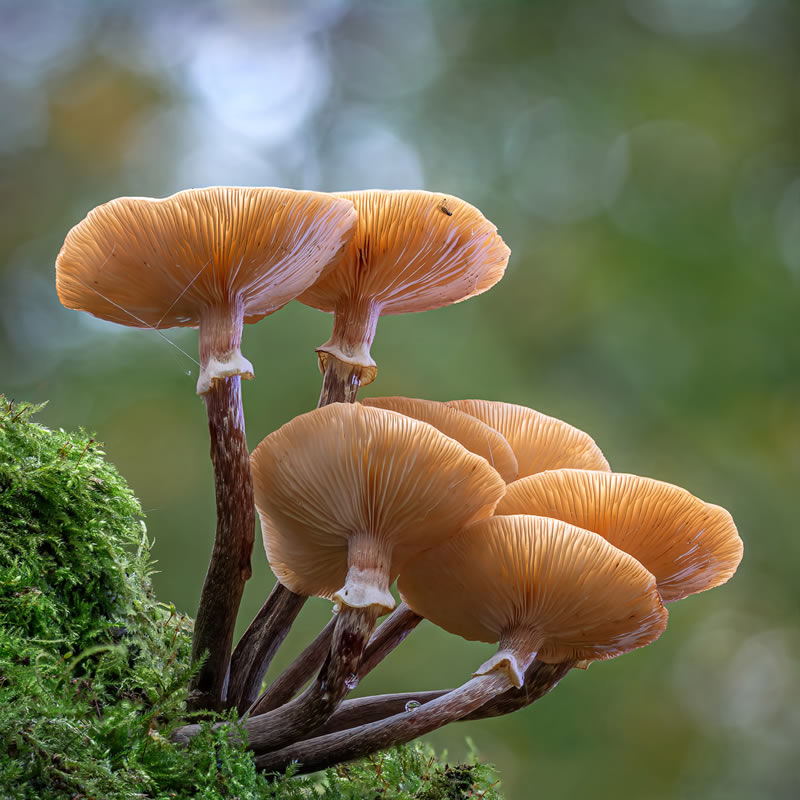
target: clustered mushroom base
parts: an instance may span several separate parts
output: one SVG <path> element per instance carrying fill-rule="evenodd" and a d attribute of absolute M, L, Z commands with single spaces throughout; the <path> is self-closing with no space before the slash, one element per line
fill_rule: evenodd
<path fill-rule="evenodd" d="M 669 484 L 614 472 L 587 433 L 526 407 L 484 400 L 436 402 L 398 397 L 355 402 L 360 387 L 374 381 L 378 368 L 370 352 L 380 316 L 429 310 L 464 300 L 492 288 L 505 272 L 510 250 L 480 211 L 456 197 L 426 192 L 376 191 L 327 194 L 267 188 L 216 187 L 179 193 L 166 199 L 120 198 L 97 208 L 70 231 L 55 265 L 61 303 L 116 323 L 157 330 L 177 326 L 199 327 L 199 392 L 207 407 L 217 506 L 216 538 L 198 609 L 192 657 L 199 666 L 188 698 L 189 711 L 238 710 L 239 725 L 226 724 L 232 737 L 244 737 L 260 769 L 275 773 L 298 761 L 298 772 L 313 771 L 415 738 L 450 722 L 498 716 L 521 709 L 551 691 L 569 670 L 652 643 L 667 626 L 665 603 L 717 586 L 733 576 L 743 548 L 729 513 Z M 333 336 L 316 350 L 323 379 L 318 408 L 287 423 L 247 454 L 240 379 L 253 377 L 254 367 L 240 352 L 243 326 L 271 314 L 293 299 L 334 315 Z M 498 643 L 500 649 L 457 689 L 345 699 L 347 694 L 425 619 L 465 639 Z M 259 697 L 266 670 L 309 596 L 334 600 L 334 618 Z M 278 582 L 230 656 L 239 603 L 250 569 L 256 506 L 267 556 Z M 201 730 L 195 723 L 174 730 L 174 740 L 186 743 Z M 390 587 L 397 578 L 402 601 L 395 609 Z M 380 614 L 393 612 L 373 631 Z"/>

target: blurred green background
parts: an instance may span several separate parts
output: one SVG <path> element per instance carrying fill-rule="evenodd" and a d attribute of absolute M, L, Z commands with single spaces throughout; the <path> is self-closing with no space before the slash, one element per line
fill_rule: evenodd
<path fill-rule="evenodd" d="M 499 764 L 509 798 L 782 798 L 800 795 L 800 631 L 800 540 L 795 509 L 800 475 L 800 136 L 800 4 L 786 0 L 677 0 L 381 3 L 338 0 L 123 3 L 110 0 L 0 0 L 0 390 L 12 398 L 50 402 L 41 417 L 47 425 L 93 430 L 143 502 L 159 562 L 159 596 L 194 614 L 213 535 L 214 507 L 204 408 L 194 393 L 195 365 L 152 332 L 124 329 L 60 307 L 54 289 L 53 263 L 65 233 L 93 207 L 118 195 L 163 196 L 184 188 L 217 184 L 275 185 L 314 189 L 423 188 L 461 195 L 494 221 L 513 251 L 506 278 L 488 294 L 442 311 L 381 319 L 373 351 L 380 373 L 366 394 L 503 399 L 556 415 L 593 434 L 615 469 L 669 480 L 731 510 L 745 542 L 745 561 L 730 585 L 671 606 L 670 628 L 654 646 L 567 677 L 553 694 L 521 713 L 491 721 L 451 726 L 430 738 L 456 758 L 471 735 L 483 756 Z M 329 336 L 331 318 L 296 303 L 245 331 L 243 350 L 256 366 L 257 379 L 243 388 L 250 445 L 316 402 L 320 382 L 313 349 Z M 461 641 L 425 624 L 358 689 L 360 693 L 437 687 L 461 683 L 492 648 Z M 329 602 L 311 601 L 275 664 L 284 665 L 329 617 Z M 273 581 L 260 548 L 240 619 L 243 628 L 265 597 Z M 196 333 L 172 330 L 167 335 L 195 356 Z"/>

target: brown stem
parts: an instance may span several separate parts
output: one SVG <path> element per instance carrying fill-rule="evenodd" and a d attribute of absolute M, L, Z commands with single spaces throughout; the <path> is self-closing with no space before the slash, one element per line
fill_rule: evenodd
<path fill-rule="evenodd" d="M 350 728 L 382 719 L 405 711 L 409 703 L 423 705 L 442 696 L 452 690 L 435 690 L 419 692 L 388 694 L 345 700 L 325 724 L 311 733 L 309 738 Z M 525 685 L 521 688 L 512 688 L 496 696 L 487 703 L 464 717 L 459 721 L 478 720 L 507 714 L 525 707 L 539 699 L 553 689 L 575 662 L 566 662 L 559 664 L 545 664 L 535 660 L 527 671 L 525 677 Z"/>
<path fill-rule="evenodd" d="M 325 360 L 325 364 L 322 388 L 318 404 L 318 408 L 337 402 L 344 402 L 351 403 L 356 401 L 358 391 L 361 385 L 362 367 L 343 362 L 332 356 L 328 356 Z"/>
<path fill-rule="evenodd" d="M 248 713 L 252 716 L 265 713 L 277 708 L 290 700 L 314 674 L 322 664 L 328 651 L 336 624 L 337 618 L 333 617 L 317 636 L 279 676 L 271 684 L 268 688 L 251 706 Z"/>
<path fill-rule="evenodd" d="M 244 725 L 248 744 L 252 749 L 263 750 L 278 748 L 295 741 L 327 720 L 348 692 L 358 684 L 357 671 L 364 649 L 377 619 L 377 611 L 374 607 L 360 608 L 343 607 L 339 612 L 329 653 L 314 683 L 296 699 L 279 708 L 265 714 L 249 718 Z"/>
<path fill-rule="evenodd" d="M 247 709 L 256 699 L 272 658 L 284 639 L 306 599 L 292 593 L 278 583 L 257 616 L 251 623 L 237 646 L 231 661 L 230 686 L 226 707 L 236 707 L 241 710 Z M 355 402 L 360 382 L 360 368 L 345 364 L 332 357 L 326 361 L 326 367 L 318 408 L 334 402 Z M 314 671 L 323 662 L 321 657 L 313 667 Z M 274 599 L 278 605 L 273 611 L 271 605 Z M 288 598 L 287 592 L 293 596 Z"/>
<path fill-rule="evenodd" d="M 271 772 L 282 771 L 294 761 L 299 762 L 298 772 L 302 773 L 320 770 L 340 762 L 352 760 L 391 746 L 408 742 L 422 735 L 463 717 L 509 688 L 510 680 L 506 673 L 494 672 L 486 675 L 476 676 L 462 686 L 414 710 L 397 714 L 387 719 L 298 742 L 274 752 L 258 755 L 255 760 L 257 768 Z"/>
<path fill-rule="evenodd" d="M 192 651 L 193 664 L 208 652 L 206 660 L 192 682 L 187 704 L 190 710 L 220 708 L 223 700 L 236 618 L 245 583 L 250 577 L 255 520 L 252 482 L 241 397 L 241 377 L 236 376 L 216 380 L 203 396 L 206 402 L 211 442 L 211 455 L 215 476 L 217 524 L 213 550 L 202 590 L 195 624 Z"/>
<path fill-rule="evenodd" d="M 412 632 L 422 619 L 403 602 L 380 624 L 371 638 L 364 653 L 358 673 L 360 680 L 371 671 L 396 647 Z"/>
<path fill-rule="evenodd" d="M 409 692 L 378 695 L 345 700 L 327 722 L 310 733 L 304 738 L 315 738 L 322 735 L 352 728 L 389 717 L 407 710 L 430 702 L 449 693 L 452 689 Z"/>
<path fill-rule="evenodd" d="M 364 648 L 374 627 L 378 611 L 375 607 L 359 608 L 344 607 L 338 614 L 330 650 L 326 659 L 314 683 L 297 698 L 275 710 L 246 719 L 243 727 L 249 747 L 262 751 L 281 747 L 301 739 L 303 735 L 324 723 L 337 707 L 348 691 L 358 684 L 357 671 Z M 173 734 L 173 739 L 180 743 L 186 743 L 199 732 L 201 726 L 192 724 L 178 728 Z"/>
<path fill-rule="evenodd" d="M 242 713 L 256 700 L 264 677 L 275 654 L 283 642 L 307 598 L 291 591 L 278 582 L 236 646 L 231 659 L 230 676 L 226 706 L 230 708 L 237 707 Z"/>

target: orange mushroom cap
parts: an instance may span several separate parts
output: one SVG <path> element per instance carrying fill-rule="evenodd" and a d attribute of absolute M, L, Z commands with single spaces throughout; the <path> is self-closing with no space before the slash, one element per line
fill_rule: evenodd
<path fill-rule="evenodd" d="M 295 593 L 333 598 L 339 605 L 358 607 L 376 605 L 389 611 L 395 603 L 388 589 L 406 560 L 458 531 L 467 522 L 490 515 L 504 490 L 504 481 L 486 461 L 427 424 L 388 410 L 337 403 L 299 416 L 265 438 L 251 454 L 256 502 L 269 562 L 280 582 Z"/>
<path fill-rule="evenodd" d="M 743 545 L 731 516 L 725 509 L 702 501 L 683 489 L 668 483 L 633 475 L 572 469 L 562 469 L 528 477 L 510 484 L 497 509 L 498 514 L 532 514 L 552 517 L 595 532 L 617 547 L 633 556 L 655 575 L 661 595 L 666 603 L 721 585 L 732 576 L 742 559 Z"/>
<path fill-rule="evenodd" d="M 560 420 L 523 406 L 497 401 L 473 400 L 454 400 L 446 403 L 451 407 L 475 417 L 499 431 L 509 443 L 517 458 L 520 478 L 547 470 L 569 467 L 609 471 L 610 467 L 598 446 L 588 434 Z"/>
<path fill-rule="evenodd" d="M 666 628 L 667 614 L 656 589 L 655 578 L 636 559 L 609 544 L 600 536 L 557 520 L 533 516 L 495 516 L 473 523 L 448 540 L 422 554 L 404 567 L 397 586 L 409 608 L 450 632 L 471 640 L 500 643 L 500 650 L 476 672 L 480 675 L 497 668 L 507 670 L 516 686 L 522 686 L 525 670 L 534 657 L 548 664 L 581 659 L 604 660 L 653 642 Z"/>
<path fill-rule="evenodd" d="M 517 460 L 509 444 L 499 432 L 474 417 L 449 407 L 443 403 L 429 400 L 399 397 L 364 398 L 361 403 L 366 406 L 388 409 L 428 423 L 460 443 L 472 452 L 485 458 L 497 471 L 507 483 L 516 480 L 518 471 Z"/>
<path fill-rule="evenodd" d="M 309 306 L 335 314 L 334 331 L 329 341 L 317 349 L 322 372 L 329 356 L 362 368 L 361 384 L 366 385 L 374 379 L 377 368 L 369 352 L 379 316 L 430 310 L 461 301 L 488 290 L 503 276 L 510 252 L 493 225 L 474 207 L 456 197 L 422 191 L 370 191 L 336 193 L 354 203 L 358 214 L 355 236 L 337 266 L 297 298 Z"/>
<path fill-rule="evenodd" d="M 215 187 L 182 191 L 163 199 L 122 197 L 95 208 L 69 232 L 56 260 L 56 282 L 59 298 L 65 307 L 87 311 L 99 318 L 134 327 L 163 329 L 178 326 L 201 327 L 201 360 L 204 370 L 198 391 L 205 391 L 213 379 L 237 374 L 252 378 L 252 365 L 240 355 L 238 340 L 214 346 L 230 318 L 241 332 L 241 322 L 255 322 L 281 308 L 316 280 L 341 252 L 352 235 L 356 214 L 351 202 L 322 193 L 272 188 Z M 203 353 L 203 327 L 211 332 L 210 353 Z"/>

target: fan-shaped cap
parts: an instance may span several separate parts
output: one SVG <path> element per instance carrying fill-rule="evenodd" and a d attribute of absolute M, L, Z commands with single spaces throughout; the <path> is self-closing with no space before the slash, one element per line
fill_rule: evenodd
<path fill-rule="evenodd" d="M 422 191 L 394 191 L 373 190 L 336 194 L 353 202 L 358 213 L 355 236 L 338 265 L 299 297 L 301 302 L 324 311 L 336 313 L 332 338 L 318 350 L 322 370 L 329 354 L 344 362 L 363 367 L 361 384 L 365 385 L 375 379 L 376 365 L 369 352 L 379 315 L 430 310 L 461 301 L 488 290 L 503 276 L 510 252 L 493 225 L 474 207 L 456 197 Z"/>
<path fill-rule="evenodd" d="M 725 509 L 702 501 L 683 489 L 668 483 L 633 475 L 568 469 L 563 469 L 521 479 L 509 485 L 507 493 L 496 509 L 499 514 L 532 514 L 552 517 L 595 532 L 620 549 L 632 555 L 655 575 L 664 602 L 673 601 L 727 582 L 742 559 L 743 545 L 731 516 Z"/>
<path fill-rule="evenodd" d="M 473 400 L 453 400 L 446 404 L 475 417 L 499 431 L 510 444 L 517 458 L 520 478 L 536 473 L 566 467 L 609 471 L 610 467 L 598 446 L 588 434 L 560 420 L 523 406 L 497 401 Z"/>
<path fill-rule="evenodd" d="M 508 670 L 516 686 L 522 686 L 525 670 L 535 657 L 547 664 L 579 659 L 604 660 L 653 642 L 665 630 L 667 615 L 657 591 L 654 577 L 636 560 L 595 534 L 554 519 L 531 516 L 494 516 L 471 524 L 456 536 L 416 558 L 403 569 L 398 586 L 403 599 L 413 611 L 449 631 L 470 640 L 500 642 L 501 650 L 478 670 L 478 675 L 499 668 Z"/>
<path fill-rule="evenodd" d="M 504 490 L 503 480 L 486 461 L 427 424 L 391 411 L 354 404 L 334 404 L 297 417 L 264 439 L 251 455 L 255 494 L 268 560 L 280 582 L 296 593 L 332 598 L 338 603 L 359 607 L 377 605 L 388 611 L 395 604 L 388 588 L 407 559 L 457 532 L 467 522 L 490 515 Z"/>
<path fill-rule="evenodd" d="M 84 220 L 70 230 L 56 260 L 56 285 L 61 304 L 127 326 L 159 329 L 179 326 L 215 325 L 218 307 L 241 322 L 255 322 L 281 308 L 316 280 L 353 236 L 355 211 L 349 200 L 315 192 L 273 188 L 215 187 L 180 192 L 164 199 L 120 197 L 92 210 Z M 252 366 L 238 353 L 238 340 L 230 354 L 233 372 L 252 377 Z M 209 354 L 224 364 L 225 354 Z"/>
<path fill-rule="evenodd" d="M 497 471 L 507 483 L 516 480 L 518 468 L 516 458 L 509 444 L 499 432 L 474 417 L 449 407 L 443 403 L 429 400 L 399 397 L 364 398 L 361 403 L 366 406 L 388 409 L 431 424 L 443 433 L 459 442 L 472 452 L 485 458 Z"/>

